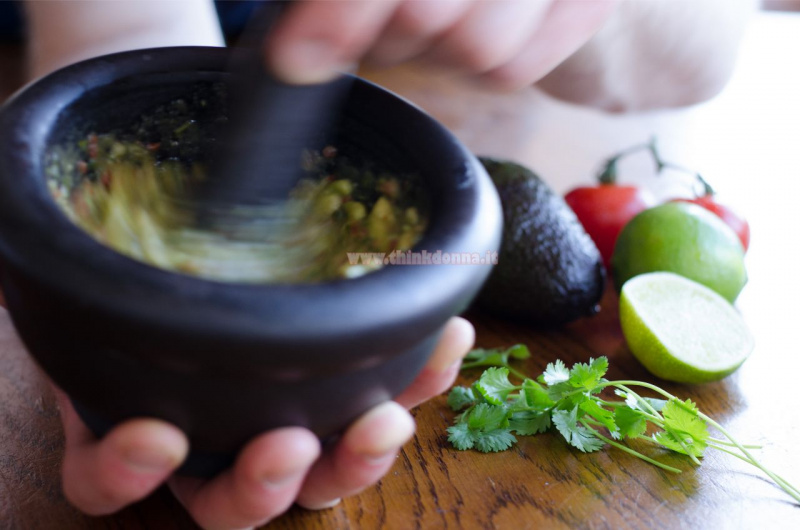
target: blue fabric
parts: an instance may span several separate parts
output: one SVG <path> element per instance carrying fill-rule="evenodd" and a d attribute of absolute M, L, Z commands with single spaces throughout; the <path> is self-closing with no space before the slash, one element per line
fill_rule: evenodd
<path fill-rule="evenodd" d="M 253 10 L 261 4 L 263 0 L 217 0 L 215 4 L 222 28 L 227 38 L 234 38 L 240 33 Z M 19 39 L 23 36 L 24 26 L 21 14 L 22 9 L 20 0 L 0 0 L 0 39 L 7 40 Z"/>
<path fill-rule="evenodd" d="M 261 4 L 263 0 L 216 0 L 215 5 L 223 31 L 227 39 L 233 39 L 239 35 L 243 29 L 252 12 Z"/>
<path fill-rule="evenodd" d="M 0 0 L 0 40 L 16 40 L 22 38 L 24 25 L 21 15 L 21 2 L 16 0 L 12 1 L 4 0 Z"/>

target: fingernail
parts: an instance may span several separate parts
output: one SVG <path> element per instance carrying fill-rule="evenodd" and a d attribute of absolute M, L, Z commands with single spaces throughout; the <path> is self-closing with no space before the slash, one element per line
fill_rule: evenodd
<path fill-rule="evenodd" d="M 165 471 L 173 469 L 179 465 L 183 456 L 174 452 L 164 451 L 160 449 L 144 447 L 136 447 L 130 449 L 124 454 L 124 458 L 127 465 L 139 472 L 146 472 L 148 473 Z"/>
<path fill-rule="evenodd" d="M 301 480 L 308 468 L 304 468 L 300 470 L 292 470 L 288 472 L 284 471 L 276 473 L 268 473 L 262 476 L 262 483 L 265 487 L 272 488 L 281 488 L 297 481 Z"/>
<path fill-rule="evenodd" d="M 336 54 L 335 49 L 327 40 L 305 40 L 286 47 L 278 53 L 273 55 L 272 68 L 277 76 L 286 82 L 294 84 L 307 84 L 320 83 L 332 80 L 338 76 L 339 71 L 347 69 L 348 65 L 342 64 Z"/>
<path fill-rule="evenodd" d="M 370 465 L 377 467 L 381 467 L 394 461 L 398 457 L 399 449 L 400 448 L 396 448 L 388 452 L 376 455 L 372 454 L 361 454 L 362 459 Z"/>
<path fill-rule="evenodd" d="M 375 407 L 360 419 L 346 435 L 352 442 L 351 448 L 355 452 L 365 458 L 376 463 L 394 455 L 413 435 L 415 431 L 415 423 L 407 411 L 397 403 L 390 401 Z"/>
<path fill-rule="evenodd" d="M 470 323 L 462 318 L 456 317 L 449 322 L 445 328 L 438 347 L 433 357 L 429 361 L 426 368 L 440 373 L 446 373 L 453 370 L 457 370 L 462 360 L 463 356 L 472 344 L 474 340 L 474 329 Z"/>
<path fill-rule="evenodd" d="M 316 454 L 309 454 L 307 458 L 301 458 L 283 469 L 270 469 L 265 471 L 261 476 L 261 481 L 264 486 L 268 488 L 281 488 L 285 486 L 302 480 L 305 475 L 309 470 L 317 456 Z"/>
<path fill-rule="evenodd" d="M 442 374 L 447 373 L 451 371 L 456 370 L 460 367 L 462 361 L 461 358 L 454 361 L 452 359 L 444 358 L 433 358 L 430 362 L 427 368 L 434 371 Z"/>
<path fill-rule="evenodd" d="M 337 498 L 330 501 L 324 502 L 317 504 L 311 505 L 303 504 L 302 507 L 311 510 L 320 510 L 327 509 L 333 507 L 337 505 L 341 502 L 341 498 Z"/>
<path fill-rule="evenodd" d="M 427 369 L 440 373 L 446 372 L 455 366 L 460 365 L 462 358 L 459 351 L 453 348 L 445 348 L 445 349 L 435 352 L 434 356 L 430 358 L 426 366 Z"/>

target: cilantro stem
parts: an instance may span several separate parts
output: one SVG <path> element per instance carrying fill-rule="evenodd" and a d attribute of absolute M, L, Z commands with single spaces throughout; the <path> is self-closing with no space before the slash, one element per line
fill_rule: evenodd
<path fill-rule="evenodd" d="M 644 399 L 635 392 L 628 388 L 623 384 L 616 384 L 614 386 L 622 390 L 628 394 L 634 396 L 640 406 L 644 406 L 650 413 L 652 415 L 659 418 L 663 423 L 663 418 L 661 418 L 660 414 Z"/>
<path fill-rule="evenodd" d="M 663 429 L 663 418 L 658 414 L 653 415 L 645 411 L 638 411 L 644 418 L 658 427 Z M 597 401 L 606 406 L 614 408 L 626 407 L 628 405 L 623 402 L 612 402 L 604 400 L 598 398 Z M 643 400 L 645 404 L 647 402 Z"/>
<path fill-rule="evenodd" d="M 640 407 L 646 408 L 649 412 L 643 411 L 645 410 L 640 411 L 650 422 L 662 429 L 664 429 L 665 425 L 664 419 L 658 411 L 648 402 L 637 393 L 622 384 L 619 384 L 614 387 L 621 389 L 628 395 L 632 395 L 636 400 Z"/>
<path fill-rule="evenodd" d="M 800 491 L 777 474 L 774 474 L 775 478 L 778 479 L 776 482 L 785 491 L 797 499 L 797 496 L 791 494 L 794 492 L 800 495 Z M 726 453 L 752 465 L 753 465 L 753 462 L 747 458 L 739 454 L 724 447 L 722 447 L 715 445 L 711 445 L 716 449 Z"/>
<path fill-rule="evenodd" d="M 726 440 L 721 439 L 712 437 L 710 437 L 707 439 L 717 445 L 720 445 L 732 447 L 736 447 L 736 445 Z M 743 447 L 750 449 L 760 449 L 764 447 L 761 445 L 751 444 L 742 444 Z"/>
<path fill-rule="evenodd" d="M 665 447 L 654 439 L 650 437 L 643 436 L 639 436 L 638 439 L 645 441 L 650 444 L 661 449 L 665 449 Z M 684 454 L 684 456 L 693 456 L 687 453 L 678 453 L 680 454 Z M 698 460 L 696 462 L 698 466 L 703 464 Z M 672 449 L 666 448 L 670 451 L 677 452 Z"/>
<path fill-rule="evenodd" d="M 510 374 L 512 374 L 518 378 L 522 380 L 529 379 L 526 375 L 520 371 L 508 365 L 499 365 L 508 369 Z M 464 370 L 472 368 L 479 367 L 488 366 L 482 361 L 473 361 L 475 362 L 462 363 L 461 370 Z"/>
<path fill-rule="evenodd" d="M 669 433 L 675 441 L 677 441 L 685 454 L 698 466 L 702 465 L 697 457 L 687 446 L 682 436 L 678 433 L 668 429 L 661 415 L 644 399 L 635 392 L 626 387 L 624 384 L 617 384 L 616 387 L 624 391 L 635 398 L 640 406 L 643 406 L 649 410 L 651 414 L 658 417 L 661 421 L 657 423 L 658 426 Z"/>
<path fill-rule="evenodd" d="M 698 416 L 708 424 L 720 431 L 740 452 L 748 458 L 742 458 L 758 468 L 763 472 L 785 491 L 796 500 L 800 502 L 800 493 L 797 488 L 780 478 L 753 457 L 747 449 L 735 439 L 721 425 L 711 418 L 698 410 Z M 656 386 L 645 382 L 635 381 L 615 381 L 602 384 L 602 386 L 624 385 L 639 386 L 649 389 L 669 399 L 677 399 L 676 397 Z M 718 446 L 714 448 L 721 450 Z"/>
<path fill-rule="evenodd" d="M 698 411 L 698 416 L 709 424 L 718 430 L 726 437 L 749 459 L 750 463 L 760 469 L 777 484 L 800 503 L 800 493 L 797 488 L 781 479 L 752 456 L 748 450 L 743 446 L 726 430 L 717 422 L 703 413 Z"/>
<path fill-rule="evenodd" d="M 607 428 L 604 424 L 589 416 L 582 418 L 582 422 L 588 422 L 592 424 L 593 425 L 600 427 L 605 427 Z"/>
<path fill-rule="evenodd" d="M 630 454 L 662 469 L 675 473 L 681 473 L 681 470 L 667 465 L 646 456 L 622 444 L 616 442 L 604 436 L 585 422 L 581 421 L 585 426 L 595 434 L 599 439 L 612 446 Z"/>
<path fill-rule="evenodd" d="M 604 400 L 600 398 L 597 398 L 596 401 L 606 406 L 608 406 L 614 408 L 624 407 L 627 405 L 623 402 L 616 401 L 618 402 Z"/>
<path fill-rule="evenodd" d="M 640 386 L 651 390 L 669 399 L 673 399 L 677 400 L 677 398 L 657 386 L 641 381 L 621 380 L 623 381 L 608 381 L 604 383 L 598 384 L 597 388 L 604 388 L 610 386 L 615 386 L 624 390 L 624 385 L 635 386 Z"/>
<path fill-rule="evenodd" d="M 629 392 L 631 392 L 638 397 L 639 395 L 624 386 L 626 385 L 633 386 L 640 386 L 651 390 L 663 396 L 668 399 L 673 399 L 677 400 L 677 398 L 665 390 L 660 389 L 656 385 L 652 385 L 643 381 L 607 381 L 596 386 L 599 388 L 604 388 L 608 386 L 614 386 L 620 389 Z M 645 401 L 652 411 L 654 410 L 650 404 Z"/>

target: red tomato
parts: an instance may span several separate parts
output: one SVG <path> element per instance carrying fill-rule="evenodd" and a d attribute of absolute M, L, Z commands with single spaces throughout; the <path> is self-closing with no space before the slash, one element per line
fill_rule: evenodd
<path fill-rule="evenodd" d="M 597 186 L 575 188 L 565 196 L 565 200 L 575 213 L 583 226 L 595 243 L 603 259 L 606 268 L 608 268 L 616 240 L 624 225 L 640 212 L 655 205 L 655 200 L 649 193 L 634 186 L 620 186 L 613 184 L 601 184 Z"/>
<path fill-rule="evenodd" d="M 675 199 L 671 202 L 687 202 L 699 205 L 714 213 L 722 219 L 726 224 L 732 228 L 739 238 L 746 253 L 748 249 L 750 238 L 750 230 L 748 222 L 743 217 L 727 206 L 718 202 L 715 195 L 706 195 L 693 199 L 682 199 L 684 198 Z"/>

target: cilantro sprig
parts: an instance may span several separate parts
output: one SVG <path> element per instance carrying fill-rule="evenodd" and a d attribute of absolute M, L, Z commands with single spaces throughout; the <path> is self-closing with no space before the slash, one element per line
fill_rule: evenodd
<path fill-rule="evenodd" d="M 472 349 L 465 357 L 461 369 L 464 370 L 476 367 L 489 366 L 494 366 L 505 367 L 513 374 L 523 380 L 526 375 L 509 365 L 510 359 L 524 360 L 529 358 L 531 354 L 527 346 L 523 344 L 517 344 L 505 349 L 500 348 L 490 349 Z"/>
<path fill-rule="evenodd" d="M 455 411 L 459 411 L 452 426 L 447 429 L 449 442 L 459 450 L 477 449 L 482 452 L 496 452 L 509 449 L 517 440 L 516 436 L 528 436 L 554 430 L 570 445 L 585 453 L 599 451 L 607 444 L 667 471 L 678 473 L 682 471 L 639 452 L 623 442 L 627 440 L 636 440 L 685 455 L 697 466 L 707 449 L 717 449 L 757 467 L 799 503 L 800 490 L 761 464 L 748 450 L 760 447 L 741 444 L 717 422 L 700 411 L 690 399 L 682 400 L 650 383 L 638 381 L 610 381 L 605 378 L 609 360 L 604 356 L 568 367 L 560 360 L 549 364 L 541 375 L 533 379 L 510 365 L 511 360 L 526 360 L 531 354 L 525 345 L 515 345 L 508 349 L 474 350 L 468 354 L 461 369 L 488 367 L 471 387 L 456 386 L 449 392 L 448 405 Z M 640 395 L 632 388 L 643 388 L 661 396 L 657 399 Z M 606 390 L 611 391 L 618 399 L 607 400 L 600 395 Z M 710 428 L 718 431 L 724 438 L 711 437 Z M 512 374 L 518 383 L 510 381 Z"/>

